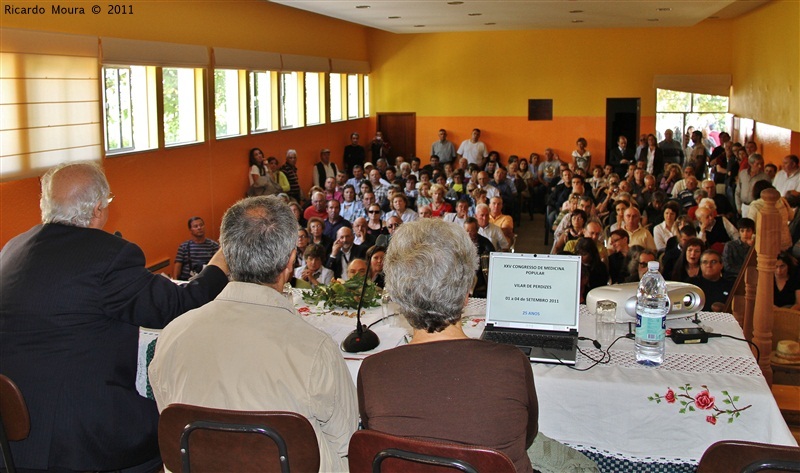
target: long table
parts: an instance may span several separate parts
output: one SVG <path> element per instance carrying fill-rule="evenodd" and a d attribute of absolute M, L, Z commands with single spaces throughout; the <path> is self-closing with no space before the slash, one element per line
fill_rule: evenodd
<path fill-rule="evenodd" d="M 623 337 L 610 348 L 610 361 L 583 371 L 603 355 L 588 341 L 579 341 L 580 352 L 574 369 L 559 365 L 532 363 L 539 404 L 539 428 L 542 433 L 583 452 L 598 462 L 602 471 L 679 471 L 694 472 L 700 457 L 708 446 L 719 440 L 734 439 L 793 446 L 797 445 L 746 342 L 723 338 L 713 338 L 706 344 L 678 345 L 667 339 L 666 361 L 659 367 L 646 367 L 635 363 L 632 340 Z M 306 305 L 296 293 L 294 299 L 299 313 L 307 322 L 327 332 L 338 342 L 355 327 L 355 320 L 342 312 Z M 399 315 L 383 320 L 381 308 L 367 310 L 362 318 L 365 323 L 371 324 L 381 338 L 381 344 L 375 352 L 405 343 L 408 326 Z M 698 317 L 704 326 L 716 333 L 742 338 L 742 330 L 730 314 L 701 312 Z M 477 339 L 484 330 L 485 300 L 471 299 L 466 307 L 462 323 L 466 334 Z M 595 327 L 593 316 L 582 306 L 580 318 L 580 336 L 594 338 Z M 354 380 L 363 358 L 370 354 L 343 354 Z M 673 327 L 693 326 L 687 318 L 668 322 Z M 617 325 L 617 336 L 628 332 L 627 325 Z"/>

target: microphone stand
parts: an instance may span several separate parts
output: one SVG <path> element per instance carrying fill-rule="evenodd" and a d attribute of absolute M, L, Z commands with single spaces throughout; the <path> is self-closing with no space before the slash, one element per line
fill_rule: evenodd
<path fill-rule="evenodd" d="M 371 267 L 371 262 L 367 262 L 367 270 L 365 274 L 360 297 L 356 312 L 357 325 L 356 329 L 347 336 L 341 343 L 341 349 L 348 353 L 355 353 L 372 350 L 378 346 L 380 342 L 379 337 L 371 330 L 361 323 L 360 315 L 363 305 L 364 296 Z"/>

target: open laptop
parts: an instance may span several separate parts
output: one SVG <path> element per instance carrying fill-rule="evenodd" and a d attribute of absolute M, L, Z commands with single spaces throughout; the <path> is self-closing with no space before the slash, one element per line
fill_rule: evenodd
<path fill-rule="evenodd" d="M 571 255 L 549 255 L 495 252 L 490 254 L 486 310 L 486 326 L 481 338 L 487 340 L 515 345 L 527 355 L 531 361 L 575 365 L 579 321 L 581 257 Z"/>

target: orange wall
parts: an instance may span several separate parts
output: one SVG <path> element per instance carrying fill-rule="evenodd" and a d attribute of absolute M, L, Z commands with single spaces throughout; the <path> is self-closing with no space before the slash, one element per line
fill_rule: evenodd
<path fill-rule="evenodd" d="M 793 132 L 788 129 L 759 122 L 755 122 L 755 140 L 759 146 L 759 151 L 764 158 L 766 163 L 772 163 L 776 165 L 780 168 L 782 165 L 782 161 L 785 156 L 792 153 L 792 140 Z M 794 133 L 796 139 L 797 133 Z"/>
<path fill-rule="evenodd" d="M 294 148 L 298 150 L 301 185 L 306 190 L 311 184 L 311 166 L 316 163 L 320 148 L 331 148 L 333 162 L 341 163 L 342 152 L 351 132 L 360 132 L 363 144 L 375 126 L 369 118 L 223 140 L 212 139 L 204 143 L 110 158 L 102 161 L 112 189 L 116 196 L 106 231 L 121 231 L 125 238 L 140 245 L 145 253 L 148 265 L 174 258 L 177 245 L 189 236 L 185 223 L 189 216 L 204 216 L 209 228 L 209 236 L 217 238 L 222 215 L 231 204 L 244 195 L 248 186 L 248 149 L 260 146 L 268 156 L 275 155 L 282 163 L 287 149 Z M 168 1 L 163 2 L 133 1 L 134 16 L 93 15 L 61 17 L 48 14 L 44 16 L 3 15 L 3 26 L 36 30 L 238 48 L 359 60 L 367 60 L 366 28 L 264 1 L 212 2 Z M 39 180 L 35 178 L 0 183 L 0 245 L 39 222 Z M 70 2 L 70 6 L 84 6 L 88 12 L 93 2 Z M 15 2 L 16 6 L 31 6 L 34 2 Z"/>
<path fill-rule="evenodd" d="M 319 150 L 326 147 L 332 149 L 332 160 L 341 165 L 342 150 L 349 142 L 349 134 L 355 130 L 365 137 L 369 136 L 369 119 L 353 121 L 225 140 L 104 159 L 103 165 L 115 196 L 109 221 L 105 228 L 109 232 L 120 231 L 125 238 L 140 245 L 146 253 L 148 264 L 174 258 L 178 243 L 188 238 L 186 220 L 195 214 L 204 217 L 209 228 L 209 236 L 216 239 L 223 212 L 234 202 L 244 196 L 248 186 L 248 150 L 253 147 L 261 147 L 268 156 L 273 155 L 283 162 L 287 148 L 297 148 L 301 187 L 305 190 L 311 187 L 311 168 L 318 160 Z M 38 205 L 39 183 L 37 178 L 0 183 L 0 244 L 40 222 Z"/>
<path fill-rule="evenodd" d="M 457 148 L 464 139 L 469 139 L 473 128 L 481 129 L 481 139 L 491 151 L 498 151 L 503 162 L 507 161 L 508 156 L 514 154 L 525 158 L 535 151 L 542 157 L 546 148 L 551 147 L 557 155 L 563 159 L 569 160 L 577 139 L 582 136 L 587 140 L 589 149 L 593 157 L 592 164 L 603 164 L 606 152 L 604 148 L 606 117 L 555 117 L 553 121 L 528 121 L 526 117 L 417 117 L 417 127 L 416 138 L 418 155 L 425 163 L 430 155 L 431 144 L 438 139 L 436 134 L 440 128 L 448 129 L 448 139 L 454 142 Z M 640 126 L 643 133 L 651 132 L 655 126 L 655 116 L 641 117 Z"/>
<path fill-rule="evenodd" d="M 124 3 L 133 7 L 133 15 L 108 15 L 104 12 L 99 15 L 88 13 L 99 2 L 69 1 L 69 7 L 83 7 L 88 14 L 67 16 L 51 15 L 48 3 L 46 15 L 2 15 L 2 25 L 6 27 L 131 39 L 172 42 L 347 59 L 367 60 L 366 28 L 361 26 L 261 0 L 228 1 L 160 0 L 129 0 Z M 36 1 L 1 2 L 19 7 L 36 5 Z"/>

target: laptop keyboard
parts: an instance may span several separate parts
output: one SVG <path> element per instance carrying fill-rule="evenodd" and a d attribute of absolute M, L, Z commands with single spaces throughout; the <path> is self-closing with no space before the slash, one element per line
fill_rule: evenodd
<path fill-rule="evenodd" d="M 493 330 L 485 332 L 483 338 L 490 341 L 518 346 L 539 347 L 544 349 L 561 350 L 571 351 L 573 347 L 573 337 L 561 337 L 557 336 L 531 333 L 508 332 Z"/>

